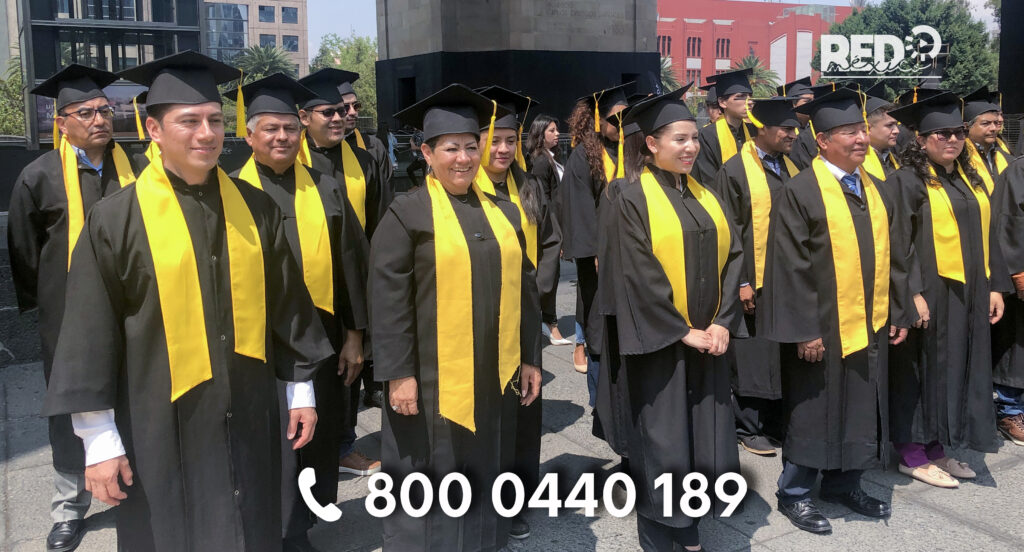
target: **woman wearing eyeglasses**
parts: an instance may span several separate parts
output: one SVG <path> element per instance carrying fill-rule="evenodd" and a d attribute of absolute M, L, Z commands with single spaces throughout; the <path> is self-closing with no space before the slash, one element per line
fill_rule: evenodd
<path fill-rule="evenodd" d="M 945 93 L 890 112 L 895 119 L 918 130 L 918 136 L 904 152 L 904 167 L 892 174 L 887 185 L 901 196 L 903 211 L 901 234 L 911 237 L 910 284 L 919 318 L 904 344 L 890 348 L 889 386 L 891 439 L 900 459 L 900 472 L 937 487 L 956 488 L 961 480 L 977 476 L 967 464 L 946 455 L 946 446 L 992 452 L 998 448 L 992 394 L 990 326 L 1001 318 L 1004 306 L 1000 291 L 1009 291 L 997 241 L 990 231 L 991 210 L 984 182 L 969 162 L 959 97 Z"/>

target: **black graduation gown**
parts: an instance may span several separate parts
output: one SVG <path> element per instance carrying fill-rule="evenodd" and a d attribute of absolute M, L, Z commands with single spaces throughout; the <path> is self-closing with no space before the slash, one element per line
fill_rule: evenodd
<path fill-rule="evenodd" d="M 711 481 L 724 472 L 739 471 L 726 356 L 710 356 L 680 342 L 690 329 L 672 302 L 672 289 L 663 268 L 652 252 L 649 210 L 640 184 L 622 186 L 618 198 L 618 254 L 606 260 L 616 263 L 609 278 L 602 279 L 601 286 L 614 285 L 616 321 L 623 373 L 627 381 L 632 429 L 628 437 L 629 470 L 637 486 L 637 514 L 672 527 L 688 527 L 694 522 L 675 507 L 673 517 L 663 518 L 663 493 L 653 487 L 655 479 L 665 473 L 673 473 L 677 485 L 688 472 L 701 472 Z M 719 305 L 719 289 L 737 290 L 742 269 L 742 250 L 739 240 L 734 234 L 723 274 L 719 277 L 716 228 L 710 216 L 688 190 L 676 191 L 672 174 L 650 167 L 664 190 L 682 225 L 689 311 L 695 328 L 704 329 L 715 323 L 735 332 L 741 310 L 736 293 L 723 293 Z M 731 218 L 728 205 L 721 205 L 727 218 Z"/>
<path fill-rule="evenodd" d="M 996 180 L 996 187 L 992 205 L 992 233 L 998 239 L 1005 266 L 1005 274 L 1009 276 L 1024 272 L 1024 160 L 1019 159 L 1012 162 Z M 1006 309 L 1002 319 L 992 329 L 994 372 L 994 380 L 996 384 L 1024 389 L 1024 302 L 1017 298 L 1016 293 L 1008 293 L 1003 296 Z"/>
<path fill-rule="evenodd" d="M 515 471 L 523 480 L 527 489 L 535 489 L 539 482 L 540 449 L 542 432 L 542 393 L 534 402 L 527 406 L 520 406 L 516 437 L 515 464 Z M 543 302 L 543 290 L 540 279 L 540 267 L 550 267 L 553 261 L 556 265 L 559 260 L 559 242 L 551 238 L 552 230 L 550 205 L 539 183 L 532 176 L 523 172 L 517 165 L 513 164 L 511 170 L 521 193 L 528 179 L 535 180 L 533 184 L 539 193 L 540 215 L 537 238 L 538 242 L 537 282 L 538 294 Z M 496 196 L 510 202 L 507 182 L 494 183 Z"/>
<path fill-rule="evenodd" d="M 912 141 L 913 142 L 916 136 L 916 132 L 903 125 L 901 123 L 898 127 L 899 131 L 897 137 L 897 143 L 894 148 L 894 152 L 901 156 L 906 150 Z"/>
<path fill-rule="evenodd" d="M 519 397 L 511 388 L 518 376 L 499 394 L 497 373 L 499 296 L 501 281 L 499 248 L 476 195 L 448 196 L 468 241 L 473 281 L 465 283 L 466 293 L 473 293 L 473 320 L 466 320 L 466 332 L 473 331 L 476 433 L 439 416 L 436 322 L 437 314 L 432 208 L 426 186 L 397 197 L 382 219 L 371 245 L 370 303 L 376 380 L 384 382 L 414 375 L 418 383 L 418 416 L 404 416 L 384 407 L 381 435 L 383 470 L 399 484 L 407 473 L 422 472 L 433 478 L 435 488 L 446 474 L 458 471 L 468 477 L 474 489 L 471 509 L 460 519 L 449 518 L 436 508 L 419 520 L 398 511 L 384 519 L 384 550 L 434 550 L 457 551 L 496 550 L 504 546 L 508 538 L 508 521 L 492 511 L 489 486 L 500 473 L 511 470 L 513 464 Z M 540 366 L 540 315 L 532 267 L 523 254 L 521 344 L 522 362 Z M 517 207 L 497 198 L 498 205 L 517 230 L 521 245 L 524 241 Z"/>
<path fill-rule="evenodd" d="M 117 426 L 134 474 L 134 485 L 123 488 L 128 496 L 116 510 L 119 547 L 127 551 L 170 551 L 201 550 L 280 551 L 281 536 L 279 416 L 276 381 L 307 381 L 333 352 L 307 293 L 303 293 L 301 272 L 290 254 L 282 225 L 282 215 L 269 196 L 241 181 L 235 181 L 255 220 L 263 248 L 266 288 L 268 363 L 235 354 L 227 244 L 220 195 L 214 170 L 206 184 L 190 186 L 168 172 L 191 236 L 197 262 L 213 376 L 171 403 L 167 346 L 152 256 L 134 185 L 122 189 L 97 204 L 87 217 L 86 230 L 77 244 L 69 277 L 67 308 L 43 411 L 45 415 L 114 409 Z"/>
<path fill-rule="evenodd" d="M 354 144 L 351 144 L 353 152 L 358 160 L 364 176 L 366 185 L 365 208 L 365 232 L 368 239 L 372 238 L 375 229 L 392 198 L 390 190 L 380 179 L 379 169 L 377 168 L 371 155 Z M 340 144 L 330 148 L 317 147 L 310 138 L 309 147 L 312 167 L 325 175 L 332 177 L 338 184 L 344 198 L 348 200 L 341 149 Z"/>
<path fill-rule="evenodd" d="M 42 155 L 24 168 L 15 182 L 9 204 L 7 236 L 13 281 L 20 311 L 25 312 L 38 307 L 38 328 L 40 336 L 44 378 L 49 381 L 54 355 L 65 307 L 65 290 L 68 266 L 68 223 L 67 200 L 63 179 L 63 168 L 59 150 L 53 150 Z M 63 473 L 80 474 L 85 470 L 83 442 L 74 434 L 69 415 L 48 417 L 49 432 L 54 468 Z M 79 178 L 83 210 L 87 214 L 98 200 L 121 188 L 112 156 L 114 141 L 111 141 L 104 157 L 102 176 L 79 160 Z"/>
<path fill-rule="evenodd" d="M 282 504 L 284 516 L 284 536 L 294 536 L 308 529 L 314 517 L 302 500 L 296 483 L 299 472 L 306 467 L 314 468 L 317 480 L 311 491 L 319 504 L 331 504 L 337 502 L 338 474 L 338 458 L 344 417 L 349 407 L 350 395 L 337 371 L 337 354 L 315 375 L 313 381 L 318 418 L 313 440 L 297 452 L 291 449 L 293 442 L 285 437 L 289 416 L 285 395 L 286 383 L 278 384 L 282 416 L 282 483 Z M 355 215 L 334 179 L 313 169 L 307 169 L 320 195 L 327 220 L 334 270 L 334 314 L 321 309 L 316 309 L 334 351 L 340 351 L 348 330 L 365 330 L 368 325 L 365 288 L 368 265 L 369 245 Z M 280 175 L 260 163 L 255 163 L 263 189 L 274 201 L 283 215 L 283 228 L 289 249 L 298 267 L 303 266 L 295 210 L 295 175 L 293 167 Z M 292 282 L 308 294 L 302 277 Z M 236 179 L 240 170 L 232 174 Z"/>
<path fill-rule="evenodd" d="M 389 203 L 395 192 L 392 186 L 392 179 L 394 170 L 387 147 L 376 135 L 363 132 L 362 136 L 366 148 L 361 151 L 367 152 L 372 159 L 377 175 L 377 181 L 385 192 L 383 196 Z M 347 134 L 345 140 L 356 150 L 360 150 L 354 132 Z M 380 217 L 387 206 L 386 202 L 380 212 Z"/>
<path fill-rule="evenodd" d="M 540 247 L 553 250 L 554 254 L 543 256 L 537 265 L 537 280 L 540 296 L 541 309 L 546 321 L 557 321 L 556 305 L 557 299 L 557 288 L 560 277 L 560 253 L 562 245 L 562 231 L 559 220 L 560 207 L 559 178 L 551 158 L 544 153 L 533 158 L 530 174 L 537 178 L 544 193 L 547 205 L 547 217 L 546 224 L 550 225 L 550 229 L 544 233 L 545 239 Z"/>
<path fill-rule="evenodd" d="M 781 378 L 778 343 L 757 335 L 756 316 L 742 313 L 739 317 L 738 332 L 730 342 L 733 380 L 733 392 L 744 397 L 754 397 L 772 400 L 781 398 Z M 755 286 L 755 268 L 751 197 L 742 157 L 738 155 L 728 161 L 719 172 L 715 184 L 716 190 L 730 209 L 734 229 L 739 231 L 743 252 L 743 264 L 740 282 Z M 773 204 L 779 197 L 784 185 L 790 178 L 783 161 L 781 176 L 762 163 Z M 758 300 L 755 296 L 755 312 Z M 738 295 L 738 290 L 729 291 Z"/>
<path fill-rule="evenodd" d="M 723 163 L 716 123 L 712 123 L 701 128 L 698 135 L 698 141 L 701 146 L 693 168 L 692 175 L 698 182 L 712 184 L 715 180 L 717 174 Z M 740 126 L 736 127 L 729 126 L 736 143 L 737 156 L 745 138 L 741 122 Z"/>
<path fill-rule="evenodd" d="M 809 468 L 850 470 L 872 468 L 887 459 L 888 433 L 887 366 L 888 324 L 875 333 L 871 328 L 875 255 L 870 217 L 865 202 L 851 193 L 844 193 L 859 243 L 869 343 L 867 347 L 842 359 L 835 281 L 836 271 L 821 192 L 813 170 L 808 168 L 789 181 L 773 206 L 766 257 L 765 278 L 757 310 L 757 325 L 762 336 L 781 343 L 783 408 L 787 427 L 782 456 L 792 463 Z M 906 274 L 907 246 L 893 223 L 900 218 L 897 201 L 882 183 L 876 183 L 890 222 L 890 324 L 908 328 L 913 321 Z M 797 357 L 796 343 L 822 338 L 825 349 L 823 360 L 817 363 L 804 362 Z"/>
<path fill-rule="evenodd" d="M 811 130 L 809 124 L 799 128 L 800 131 L 789 155 L 794 164 L 801 170 L 810 167 L 813 160 L 819 153 L 815 135 Z"/>
<path fill-rule="evenodd" d="M 950 200 L 959 232 L 967 284 L 938 276 L 930 200 L 926 184 L 910 166 L 895 172 L 886 183 L 899 195 L 901 203 L 900 234 L 912 238 L 910 293 L 923 295 L 930 312 L 929 326 L 925 329 L 911 328 L 906 342 L 890 348 L 889 393 L 891 441 L 896 443 L 937 441 L 946 446 L 992 452 L 998 448 L 995 415 L 992 405 L 991 348 L 988 314 L 990 291 L 995 291 L 995 278 L 991 284 L 985 272 L 984 249 L 979 205 L 976 198 L 956 172 L 949 176 L 942 167 L 934 167 Z M 990 235 L 992 266 L 1000 266 L 997 235 Z"/>

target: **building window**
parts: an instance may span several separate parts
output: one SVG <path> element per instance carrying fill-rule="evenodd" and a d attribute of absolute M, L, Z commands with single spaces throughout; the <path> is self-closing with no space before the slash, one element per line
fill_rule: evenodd
<path fill-rule="evenodd" d="M 686 82 L 695 82 L 699 87 L 701 80 L 701 70 L 686 70 L 686 79 L 685 77 Z"/>
<path fill-rule="evenodd" d="M 295 35 L 282 35 L 282 45 L 285 50 L 292 52 L 299 52 L 299 37 Z"/>
<path fill-rule="evenodd" d="M 242 50 L 248 46 L 248 5 L 221 3 L 205 3 L 207 14 L 206 23 L 206 53 L 212 57 L 221 61 L 229 61 Z"/>
<path fill-rule="evenodd" d="M 730 58 L 730 39 L 721 38 L 716 40 L 716 58 Z"/>
<path fill-rule="evenodd" d="M 259 22 L 268 23 L 275 23 L 275 17 L 274 6 L 262 6 L 262 5 L 258 7 L 259 17 Z"/>
<path fill-rule="evenodd" d="M 277 45 L 276 40 L 276 35 L 272 34 L 260 34 L 259 37 L 260 47 L 274 47 Z"/>
<path fill-rule="evenodd" d="M 667 42 L 665 55 L 667 56 L 671 56 L 672 38 L 671 36 L 667 36 Z"/>
<path fill-rule="evenodd" d="M 298 24 L 298 11 L 297 7 L 282 7 L 282 23 L 289 24 Z"/>

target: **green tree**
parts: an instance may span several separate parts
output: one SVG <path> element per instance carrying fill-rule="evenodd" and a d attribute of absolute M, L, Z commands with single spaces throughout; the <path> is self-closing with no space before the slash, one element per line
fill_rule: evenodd
<path fill-rule="evenodd" d="M 776 89 L 780 84 L 780 80 L 778 74 L 764 65 L 760 59 L 756 55 L 750 54 L 742 59 L 734 65 L 733 69 L 744 69 L 749 68 L 753 70 L 749 78 L 754 97 L 759 98 L 764 98 L 771 97 L 776 95 Z"/>
<path fill-rule="evenodd" d="M 846 36 L 859 35 L 887 34 L 899 37 L 910 35 L 913 27 L 924 24 L 934 27 L 939 33 L 944 44 L 950 48 L 941 87 L 958 92 L 973 90 L 983 85 L 996 86 L 998 70 L 998 55 L 993 43 L 986 31 L 984 23 L 972 18 L 966 0 L 883 0 L 849 16 L 844 21 L 832 25 L 828 33 Z M 919 73 L 915 72 L 906 79 L 888 79 L 885 84 L 895 89 L 906 89 L 916 84 Z M 812 66 L 817 70 L 820 65 L 820 50 L 813 57 Z M 873 84 L 869 79 L 859 81 L 862 87 L 867 88 Z M 860 72 L 850 74 L 862 76 L 868 74 Z"/>
<path fill-rule="evenodd" d="M 997 24 L 1001 24 L 1001 0 L 986 0 L 986 7 L 992 10 Z"/>
<path fill-rule="evenodd" d="M 232 59 L 231 64 L 243 71 L 243 83 L 248 83 L 279 72 L 292 77 L 297 77 L 295 65 L 287 51 L 277 46 L 252 46 L 245 49 Z"/>
<path fill-rule="evenodd" d="M 15 56 L 8 60 L 8 64 L 0 81 L 0 135 L 25 136 L 25 123 L 23 87 L 20 58 Z"/>
<path fill-rule="evenodd" d="M 377 104 L 375 66 L 377 59 L 377 39 L 365 36 L 358 36 L 353 32 L 348 38 L 332 33 L 323 36 L 319 50 L 311 64 L 311 71 L 331 67 L 359 73 L 360 77 L 353 85 L 362 106 L 360 117 L 377 117 Z"/>
<path fill-rule="evenodd" d="M 660 62 L 660 77 L 662 89 L 667 92 L 676 90 L 682 86 L 671 65 L 671 58 L 665 57 L 661 57 Z"/>
<path fill-rule="evenodd" d="M 850 4 L 852 8 L 857 9 L 864 9 L 868 4 L 868 0 L 850 0 Z"/>

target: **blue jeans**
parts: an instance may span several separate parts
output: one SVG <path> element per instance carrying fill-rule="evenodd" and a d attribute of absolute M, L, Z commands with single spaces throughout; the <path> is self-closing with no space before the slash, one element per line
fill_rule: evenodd
<path fill-rule="evenodd" d="M 995 384 L 994 389 L 996 396 L 996 400 L 997 418 L 1001 419 L 1006 417 L 1015 416 L 1024 413 L 1024 389 Z"/>
<path fill-rule="evenodd" d="M 597 387 L 599 371 L 599 363 L 595 361 L 585 352 L 587 359 L 587 378 L 589 397 L 589 405 L 593 408 L 596 404 Z M 576 322 L 576 341 L 577 345 L 585 345 L 586 341 L 582 326 Z"/>

